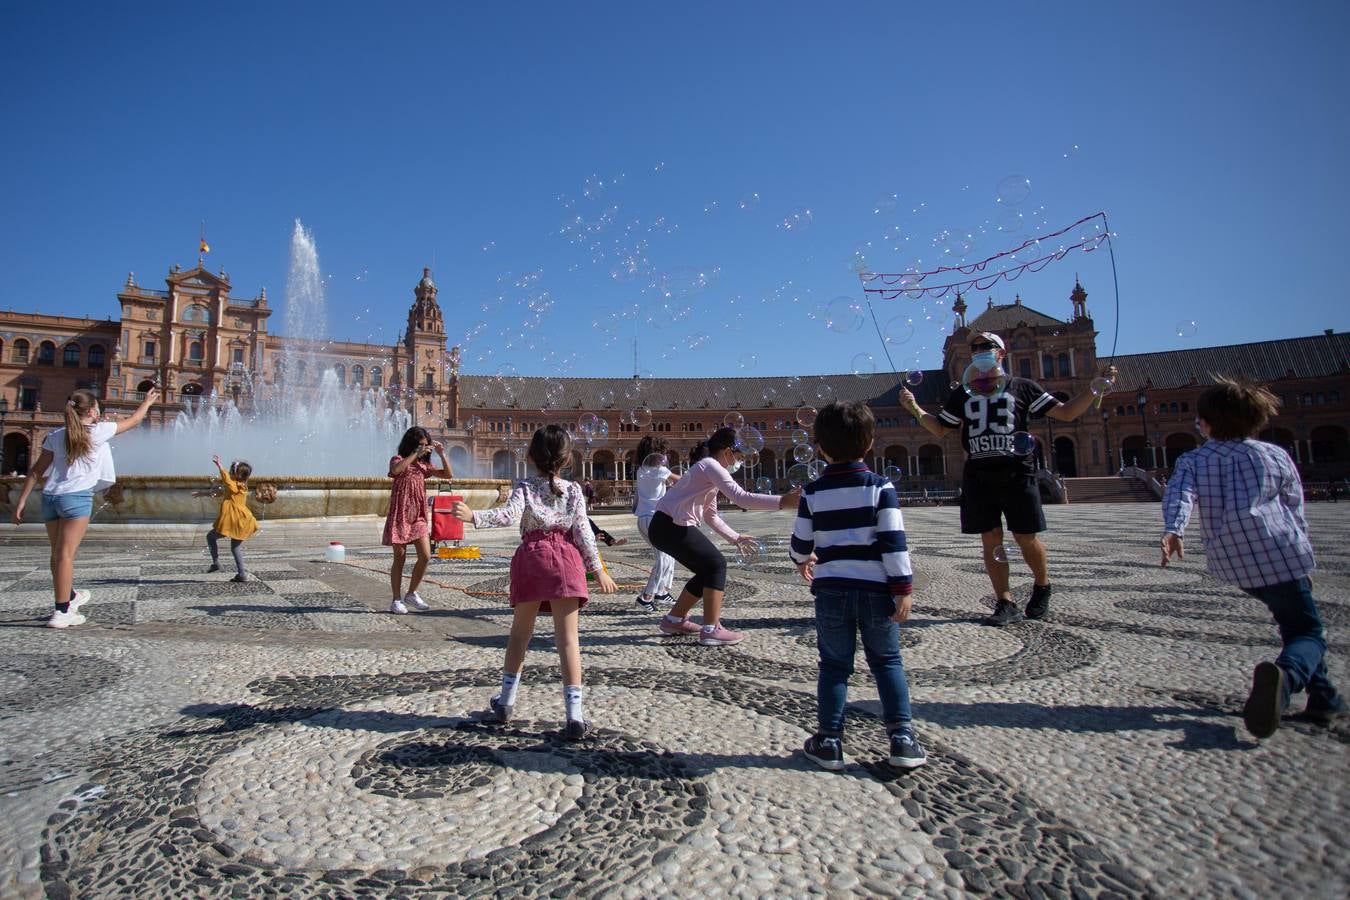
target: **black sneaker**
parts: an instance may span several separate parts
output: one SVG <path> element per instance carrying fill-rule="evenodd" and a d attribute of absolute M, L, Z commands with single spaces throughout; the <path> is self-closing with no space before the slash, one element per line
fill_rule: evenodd
<path fill-rule="evenodd" d="M 216 563 L 212 563 L 207 569 L 207 573 L 211 573 L 220 571 L 221 569 L 220 565 Z"/>
<path fill-rule="evenodd" d="M 592 722 L 584 720 L 567 720 L 563 734 L 564 739 L 570 741 L 581 741 L 591 734 L 594 729 Z"/>
<path fill-rule="evenodd" d="M 676 598 L 668 593 L 658 594 L 654 599 L 654 602 L 668 608 L 673 607 L 676 601 Z"/>
<path fill-rule="evenodd" d="M 510 721 L 514 712 L 514 705 L 507 705 L 500 702 L 500 695 L 495 695 L 490 698 L 489 709 L 484 716 L 486 721 L 499 724 L 504 724 Z"/>
<path fill-rule="evenodd" d="M 895 767 L 905 769 L 912 769 L 924 765 L 927 761 L 926 754 L 913 732 L 908 730 L 898 730 L 890 734 L 890 749 L 889 764 Z"/>
<path fill-rule="evenodd" d="M 656 612 L 656 606 L 652 599 L 647 598 L 639 594 L 635 600 L 635 605 L 640 609 L 646 612 Z"/>
<path fill-rule="evenodd" d="M 1329 705 L 1321 702 L 1315 702 L 1310 699 L 1301 717 L 1320 725 L 1330 725 L 1333 721 L 1350 715 L 1350 707 L 1342 697 L 1337 697 L 1334 703 Z"/>
<path fill-rule="evenodd" d="M 1023 620 L 1024 616 L 1020 609 L 1010 600 L 1000 599 L 993 613 L 982 620 L 982 624 L 992 626 L 1002 626 Z"/>
<path fill-rule="evenodd" d="M 1025 609 L 1025 619 L 1041 619 L 1048 610 L 1048 604 L 1052 591 L 1051 585 L 1034 585 L 1029 600 Z"/>
<path fill-rule="evenodd" d="M 243 573 L 239 573 L 230 580 L 233 582 L 237 582 L 242 583 L 247 582 L 251 580 L 247 574 Z"/>
<path fill-rule="evenodd" d="M 1268 738 L 1277 731 L 1285 705 L 1284 686 L 1285 677 L 1282 669 L 1274 662 L 1261 662 L 1254 668 L 1252 688 L 1243 710 L 1243 721 L 1248 731 L 1258 739 Z"/>
<path fill-rule="evenodd" d="M 838 737 L 815 734 L 805 744 L 803 750 L 806 757 L 824 769 L 832 771 L 842 770 L 845 765 L 842 748 L 842 742 Z"/>

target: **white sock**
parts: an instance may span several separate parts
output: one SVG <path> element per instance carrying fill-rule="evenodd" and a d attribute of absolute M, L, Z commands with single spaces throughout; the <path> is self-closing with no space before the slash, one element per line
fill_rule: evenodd
<path fill-rule="evenodd" d="M 567 721 L 584 721 L 582 696 L 584 692 L 581 685 L 566 685 L 563 690 Z"/>
<path fill-rule="evenodd" d="M 684 621 L 684 617 L 679 617 L 674 615 L 670 613 L 664 614 L 664 619 L 669 622 L 674 623 L 679 623 Z"/>
<path fill-rule="evenodd" d="M 719 623 L 706 624 L 706 623 L 702 625 L 701 630 L 704 632 L 710 633 L 716 631 Z"/>
<path fill-rule="evenodd" d="M 503 672 L 501 690 L 498 699 L 500 704 L 513 707 L 516 703 L 518 690 L 520 683 L 520 673 Z"/>

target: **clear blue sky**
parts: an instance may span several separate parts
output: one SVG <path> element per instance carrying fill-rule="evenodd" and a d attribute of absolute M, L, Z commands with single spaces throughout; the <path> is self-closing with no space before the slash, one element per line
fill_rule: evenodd
<path fill-rule="evenodd" d="M 131 269 L 143 286 L 159 287 L 170 264 L 192 265 L 200 220 L 206 219 L 212 269 L 227 268 L 239 295 L 263 287 L 282 306 L 290 235 L 296 217 L 314 231 L 328 284 L 332 338 L 393 341 L 424 265 L 433 265 L 452 341 L 482 322 L 466 351 L 466 371 L 490 372 L 507 363 L 523 374 L 625 375 L 632 371 L 631 339 L 640 339 L 641 368 L 657 375 L 847 372 L 860 352 L 884 362 L 874 333 L 835 334 L 807 312 L 839 295 L 862 297 L 850 258 L 860 248 L 874 271 L 898 271 L 935 237 L 945 228 L 978 235 L 970 259 L 1017 241 L 998 232 L 997 185 L 1011 174 L 1031 179 L 1023 220 L 1052 228 L 1104 209 L 1118 238 L 1121 353 L 1297 336 L 1350 326 L 1341 292 L 1350 92 L 1343 45 L 1350 13 L 1344 3 L 963 4 L 955 14 L 936 4 L 394 4 L 390 3 L 6 4 L 0 15 L 1 141 L 3 308 L 115 317 L 115 293 Z M 1063 318 L 1076 271 L 1087 289 L 1105 355 L 1116 318 L 1106 258 L 1076 253 L 1015 284 L 1027 304 Z M 893 354 L 897 366 L 938 364 L 941 336 L 931 322 Z M 659 274 L 675 290 L 675 315 L 654 313 Z M 923 305 L 895 300 L 878 310 L 882 322 Z M 562 229 L 578 215 L 590 231 L 580 239 Z M 613 277 L 627 257 L 641 270 L 629 280 Z M 702 291 L 690 285 L 696 272 L 714 276 Z M 873 211 L 891 193 L 895 210 Z M 991 292 L 1010 303 L 1013 287 Z"/>

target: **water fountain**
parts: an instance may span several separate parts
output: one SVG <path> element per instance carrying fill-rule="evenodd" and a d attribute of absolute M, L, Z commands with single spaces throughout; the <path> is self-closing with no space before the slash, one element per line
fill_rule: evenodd
<path fill-rule="evenodd" d="M 236 371 L 252 401 L 242 411 L 231 396 L 219 394 L 183 399 L 183 408 L 167 428 L 137 428 L 115 439 L 113 446 L 118 482 L 96 514 L 96 522 L 194 522 L 214 513 L 214 501 L 192 497 L 192 492 L 208 488 L 215 474 L 210 458 L 217 453 L 224 462 L 247 458 L 253 469 L 249 504 L 257 517 L 268 520 L 385 514 L 389 494 L 388 463 L 412 418 L 400 401 L 383 390 L 344 387 L 320 354 L 327 337 L 327 311 L 317 250 L 311 233 L 297 219 L 292 237 L 286 296 L 283 370 L 290 378 L 266 384 L 260 372 Z M 480 509 L 496 501 L 501 480 L 455 478 L 452 490 Z M 319 373 L 315 379 L 300 377 L 301 373 Z M 25 515 L 40 517 L 36 506 Z"/>

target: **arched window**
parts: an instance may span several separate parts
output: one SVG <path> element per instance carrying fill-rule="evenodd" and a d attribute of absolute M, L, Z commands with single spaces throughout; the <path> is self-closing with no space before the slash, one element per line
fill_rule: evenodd
<path fill-rule="evenodd" d="M 1305 392 L 1302 396 L 1301 401 L 1301 405 L 1306 406 L 1312 406 L 1312 392 Z M 41 362 L 41 357 L 38 361 Z"/>
<path fill-rule="evenodd" d="M 340 386 L 346 386 L 346 370 L 344 365 L 339 363 L 334 365 L 333 370 L 335 374 L 337 381 Z"/>
<path fill-rule="evenodd" d="M 1121 416 L 1125 415 L 1125 406 L 1117 406 L 1116 411 L 1116 416 Z"/>
<path fill-rule="evenodd" d="M 55 357 L 55 345 L 50 341 L 44 341 L 39 345 L 37 361 L 38 365 L 54 365 Z"/>
<path fill-rule="evenodd" d="M 1339 391 L 1335 390 L 1329 391 L 1329 402 L 1332 404 L 1339 404 L 1340 400 Z"/>
<path fill-rule="evenodd" d="M 1180 404 L 1180 411 L 1183 413 L 1189 412 L 1189 405 L 1188 401 L 1182 401 Z"/>
<path fill-rule="evenodd" d="M 207 308 L 198 304 L 194 304 L 186 307 L 183 313 L 183 321 L 188 322 L 210 322 L 210 314 Z"/>
<path fill-rule="evenodd" d="M 1072 375 L 1069 356 L 1065 353 L 1060 353 L 1057 358 L 1058 362 L 1059 375 L 1062 377 L 1069 377 Z"/>
<path fill-rule="evenodd" d="M 78 344 L 71 342 L 63 347 L 62 358 L 64 367 L 79 367 L 81 360 L 81 351 Z"/>
<path fill-rule="evenodd" d="M 1047 354 L 1042 357 L 1042 377 L 1047 378 L 1054 377 L 1054 359 L 1049 355 Z"/>
<path fill-rule="evenodd" d="M 359 364 L 353 366 L 351 372 L 351 382 L 353 386 L 362 386 L 364 383 L 364 368 Z"/>
<path fill-rule="evenodd" d="M 1124 414 L 1131 416 L 1135 415 L 1135 409 L 1132 405 L 1126 407 L 1126 413 Z"/>
<path fill-rule="evenodd" d="M 1177 402 L 1171 402 L 1169 405 L 1170 412 L 1174 414 L 1178 413 L 1179 409 Z"/>
<path fill-rule="evenodd" d="M 30 351 L 30 344 L 28 340 L 20 338 L 14 341 L 11 353 L 11 361 L 15 363 L 20 363 L 25 364 L 29 361 Z"/>
<path fill-rule="evenodd" d="M 1023 357 L 1018 360 L 1019 368 L 1019 373 L 1021 377 L 1029 379 L 1033 378 L 1032 362 L 1029 357 Z"/>
<path fill-rule="evenodd" d="M 99 344 L 94 344 L 89 349 L 87 358 L 89 367 L 94 368 L 101 368 L 105 363 L 105 349 L 103 345 Z"/>
<path fill-rule="evenodd" d="M 381 367 L 375 366 L 370 369 L 370 383 L 372 388 L 381 388 L 383 385 L 383 375 Z"/>
<path fill-rule="evenodd" d="M 188 350 L 188 359 L 195 362 L 201 362 L 203 358 L 203 349 L 202 342 L 198 340 L 194 340 L 189 343 Z"/>

